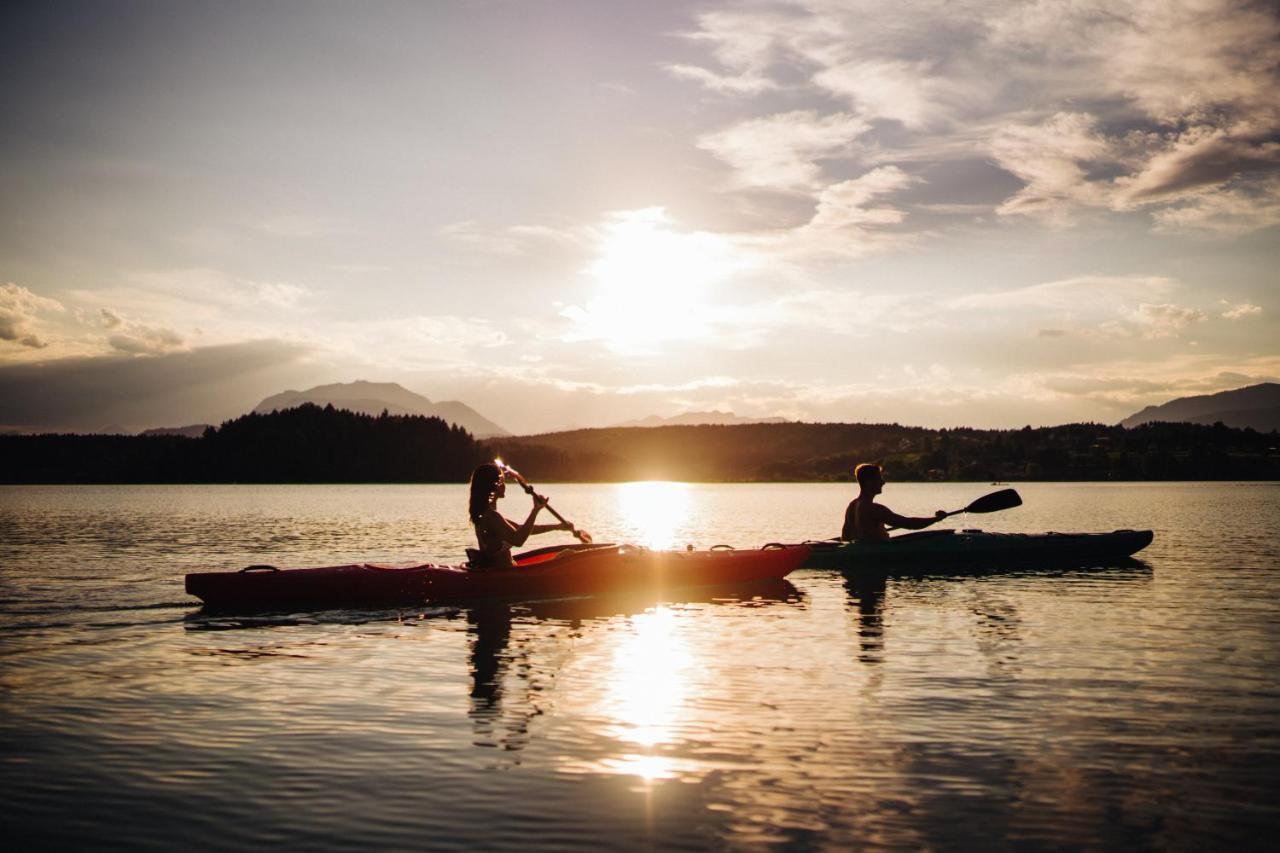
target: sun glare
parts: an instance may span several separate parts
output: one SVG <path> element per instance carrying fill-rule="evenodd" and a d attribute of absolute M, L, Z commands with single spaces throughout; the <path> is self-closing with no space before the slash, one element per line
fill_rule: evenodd
<path fill-rule="evenodd" d="M 672 729 L 680 715 L 686 692 L 683 672 L 690 664 L 689 654 L 676 628 L 676 615 L 668 607 L 658 607 L 632 619 L 633 632 L 616 650 L 609 678 L 607 704 L 615 723 L 613 734 L 620 740 L 646 747 L 669 743 L 674 735 Z"/>
<path fill-rule="evenodd" d="M 684 527 L 688 517 L 690 488 L 687 483 L 659 481 L 624 482 L 615 486 L 619 516 L 629 527 L 624 537 L 632 543 L 655 549 L 671 549 L 677 547 L 676 535 Z"/>
<path fill-rule="evenodd" d="M 619 352 L 650 352 L 660 342 L 706 338 L 713 332 L 709 316 L 713 286 L 727 278 L 739 264 L 729 240 L 711 233 L 675 231 L 661 207 L 619 214 L 607 228 L 597 259 L 584 271 L 598 283 L 594 294 L 585 309 L 573 305 L 562 313 L 575 322 L 575 339 L 600 340 Z"/>

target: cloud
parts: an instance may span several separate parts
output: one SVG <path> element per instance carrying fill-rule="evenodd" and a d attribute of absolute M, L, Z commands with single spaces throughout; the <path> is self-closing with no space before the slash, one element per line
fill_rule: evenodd
<path fill-rule="evenodd" d="M 915 239 L 914 235 L 888 229 L 903 222 L 906 214 L 899 208 L 885 204 L 875 204 L 879 198 L 902 190 L 918 180 L 895 166 L 884 166 L 872 170 L 859 177 L 827 186 L 818 195 L 814 215 L 806 224 L 785 232 L 773 245 L 785 256 L 813 258 L 854 258 L 887 248 L 900 246 Z"/>
<path fill-rule="evenodd" d="M 746 94 L 758 94 L 778 87 L 768 73 L 772 65 L 799 55 L 804 55 L 829 39 L 826 20 L 809 14 L 802 4 L 779 3 L 774 5 L 760 4 L 754 7 L 708 11 L 697 16 L 697 30 L 681 34 L 689 41 L 709 46 L 714 59 L 726 70 L 724 74 L 704 69 L 691 73 L 693 66 L 668 64 L 668 71 L 717 91 Z"/>
<path fill-rule="evenodd" d="M 1226 319 L 1231 320 L 1239 320 L 1244 318 L 1261 314 L 1263 310 L 1261 306 L 1248 303 L 1241 303 L 1229 307 L 1226 311 L 1222 312 L 1221 316 Z"/>
<path fill-rule="evenodd" d="M 698 82 L 707 88 L 721 93 L 744 94 L 758 94 L 778 87 L 770 78 L 749 73 L 739 74 L 720 74 L 700 66 L 677 64 L 668 64 L 663 67 L 674 76 Z"/>
<path fill-rule="evenodd" d="M 104 289 L 106 294 L 139 303 L 139 307 L 156 303 L 158 296 L 162 305 L 170 308 L 174 302 L 213 307 L 222 310 L 240 310 L 259 306 L 292 310 L 299 308 L 310 295 L 308 288 L 290 283 L 255 280 L 207 267 L 187 267 L 183 268 L 133 271 L 125 276 L 125 287 Z"/>
<path fill-rule="evenodd" d="M 839 112 L 807 111 L 803 124 L 814 129 L 840 117 L 869 125 L 851 128 L 843 147 L 831 136 L 788 135 L 779 117 L 754 119 L 702 139 L 700 145 L 736 168 L 740 185 L 814 190 L 822 181 L 817 159 L 866 156 L 866 163 L 936 162 L 972 157 L 981 148 L 1025 185 L 999 205 L 1000 214 L 1032 216 L 1061 225 L 1083 210 L 1149 214 L 1156 229 L 1228 236 L 1278 224 L 1275 193 L 1266 189 L 1280 164 L 1280 21 L 1274 5 L 1218 0 L 1085 0 L 1012 4 L 993 0 L 958 3 L 924 2 L 905 8 L 891 0 L 847 4 L 816 0 L 778 0 L 700 16 L 691 40 L 707 46 L 721 70 L 695 65 L 671 66 L 673 73 L 717 90 L 758 98 L 779 89 L 846 102 Z M 888 118 L 904 129 L 888 138 L 870 123 Z"/>
<path fill-rule="evenodd" d="M 1201 309 L 1181 306 L 1169 301 L 1158 301 L 1181 289 L 1180 283 L 1172 279 L 1156 276 L 1084 276 L 1034 285 L 1002 292 L 971 294 L 950 300 L 947 304 L 951 310 L 976 310 L 1014 325 L 1025 322 L 1026 315 L 1053 323 L 1052 327 L 1041 327 L 1038 337 L 1063 337 L 1071 335 L 1107 339 L 1140 338 L 1148 340 L 1173 337 L 1192 324 L 1206 321 L 1209 315 Z"/>
<path fill-rule="evenodd" d="M 36 328 L 39 324 L 38 315 L 43 312 L 61 312 L 65 310 L 64 306 L 56 300 L 41 296 L 22 286 L 9 282 L 0 287 L 0 341 L 13 343 L 23 347 L 38 349 L 47 347 L 49 343 L 37 335 Z"/>
<path fill-rule="evenodd" d="M 487 319 L 452 315 L 415 315 L 404 317 L 389 317 L 357 321 L 328 322 L 314 339 L 316 349 L 323 349 L 336 363 L 344 365 L 366 365 L 372 370 L 445 372 L 461 370 L 474 363 L 478 353 L 509 347 L 513 340 L 502 325 Z"/>
<path fill-rule="evenodd" d="M 1245 234 L 1280 224 L 1280 179 L 1273 178 L 1264 181 L 1232 187 L 1218 192 L 1196 194 L 1176 205 L 1152 212 L 1156 231 L 1173 233 L 1188 232 L 1227 235 Z"/>
<path fill-rule="evenodd" d="M 1264 138 L 1252 138 L 1247 128 L 1244 133 L 1235 128 L 1199 126 L 1177 135 L 1155 151 L 1136 173 L 1118 179 L 1117 207 L 1178 199 L 1226 183 L 1243 175 L 1280 170 L 1280 143 Z"/>
<path fill-rule="evenodd" d="M 140 324 L 128 324 L 126 332 L 109 336 L 108 342 L 113 350 L 123 353 L 136 355 L 147 354 L 153 355 L 182 347 L 184 343 L 182 336 L 169 328 L 145 326 Z"/>
<path fill-rule="evenodd" d="M 1207 319 L 1205 312 L 1168 303 L 1157 304 L 1141 303 L 1136 309 L 1126 312 L 1126 317 L 1131 321 L 1145 328 L 1145 336 L 1150 338 L 1173 336 L 1192 323 L 1201 322 Z"/>
<path fill-rule="evenodd" d="M 1080 276 L 1022 287 L 1004 291 L 970 294 L 950 300 L 949 307 L 961 309 L 998 310 L 1018 307 L 1046 310 L 1087 310 L 1100 308 L 1110 313 L 1135 300 L 1148 299 L 1170 293 L 1179 287 L 1178 281 L 1158 276 L 1130 275 L 1126 276 Z"/>
<path fill-rule="evenodd" d="M 150 356 L 111 356 L 60 359 L 38 363 L 0 366 L 0 424 L 36 429 L 91 430 L 114 424 L 135 428 L 202 422 L 216 422 L 248 411 L 262 398 L 316 375 L 305 363 L 310 348 L 278 341 L 257 341 Z"/>
<path fill-rule="evenodd" d="M 757 187 L 779 190 L 802 190 L 817 187 L 822 171 L 819 160 L 847 156 L 854 142 L 870 125 L 856 116 L 843 113 L 821 116 L 814 111 L 803 110 L 751 119 L 699 138 L 698 147 L 711 153 L 734 169 L 733 185 L 743 188 Z"/>
<path fill-rule="evenodd" d="M 946 98 L 944 81 L 932 75 L 933 63 L 928 61 L 910 61 L 898 59 L 855 60 L 825 69 L 814 75 L 813 83 L 850 101 L 860 116 L 870 119 L 889 119 L 898 121 L 911 128 L 919 128 L 944 117 L 950 112 L 941 105 Z"/>
<path fill-rule="evenodd" d="M 1023 180 L 1026 185 L 998 207 L 997 212 L 1002 215 L 1027 214 L 1047 217 L 1060 221 L 1069 209 L 1080 204 L 1099 204 L 1105 201 L 1105 191 L 1088 180 L 1087 165 L 1110 159 L 1110 144 L 1096 131 L 1096 118 L 1082 113 L 1059 113 L 1038 124 L 1006 126 L 997 131 L 991 145 L 992 154 L 999 165 Z"/>
<path fill-rule="evenodd" d="M 471 219 L 445 225 L 438 230 L 437 235 L 455 244 L 486 254 L 505 256 L 523 256 L 544 252 L 549 248 L 576 248 L 589 239 L 591 235 L 588 230 L 573 226 L 559 227 L 535 224 L 524 224 L 504 226 L 490 226 Z"/>

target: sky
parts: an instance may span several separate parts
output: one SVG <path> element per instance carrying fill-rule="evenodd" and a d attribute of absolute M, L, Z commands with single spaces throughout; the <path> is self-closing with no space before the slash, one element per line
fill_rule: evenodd
<path fill-rule="evenodd" d="M 645 2 L 494 0 L 443 2 L 45 2 L 4 4 L 0 34 L 0 429 L 136 429 L 232 419 L 274 392 L 360 379 L 397 382 L 434 400 L 460 399 L 517 434 L 708 410 L 804 420 L 996 427 L 1118 420 L 1150 403 L 1280 379 L 1280 11 L 1276 4 L 1209 0 Z"/>

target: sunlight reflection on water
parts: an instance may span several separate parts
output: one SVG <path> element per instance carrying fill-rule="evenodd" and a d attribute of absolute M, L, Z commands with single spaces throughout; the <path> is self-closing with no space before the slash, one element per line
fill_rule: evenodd
<path fill-rule="evenodd" d="M 0 792 L 6 800 L 6 832 L 37 846 L 89 847 L 107 837 L 120 847 L 160 849 L 186 841 L 212 849 L 330 850 L 454 845 L 486 849 L 710 847 L 1240 847 L 1278 827 L 1267 795 L 1280 765 L 1280 703 L 1273 676 L 1280 663 L 1280 545 L 1269 531 L 1280 508 L 1280 489 L 1268 484 L 1019 484 L 1026 505 L 1004 515 L 957 519 L 957 525 L 1021 531 L 1154 526 L 1157 539 L 1137 567 L 857 581 L 832 572 L 800 571 L 773 590 L 685 591 L 665 602 L 580 599 L 514 604 L 227 617 L 200 613 L 182 591 L 182 572 L 266 562 L 293 567 L 357 561 L 457 560 L 472 534 L 465 517 L 465 486 L 164 487 L 0 489 Z M 711 486 L 653 482 L 543 487 L 561 511 L 602 540 L 665 547 L 758 544 L 830 536 L 850 495 L 848 485 Z M 966 505 L 986 484 L 892 485 L 891 506 L 909 515 Z M 523 493 L 504 500 L 504 514 L 523 517 L 529 502 Z M 531 546 L 569 540 L 558 532 Z"/>
<path fill-rule="evenodd" d="M 618 516 L 626 521 L 630 528 L 626 540 L 634 544 L 665 550 L 678 547 L 675 534 L 687 525 L 689 520 L 689 496 L 691 485 L 687 483 L 660 481 L 641 481 L 613 485 Z"/>

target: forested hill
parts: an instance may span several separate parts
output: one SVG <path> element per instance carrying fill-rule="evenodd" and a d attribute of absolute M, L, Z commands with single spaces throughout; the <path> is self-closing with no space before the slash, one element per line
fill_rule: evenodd
<path fill-rule="evenodd" d="M 621 481 L 639 479 L 672 479 L 696 481 L 815 481 L 848 479 L 851 467 L 861 461 L 881 461 L 891 477 L 901 480 L 1055 480 L 1280 479 L 1280 435 L 1214 426 L 1156 423 L 1129 429 L 1092 423 L 1019 430 L 929 429 L 896 424 L 778 424 L 678 426 L 643 429 L 595 429 L 489 441 L 485 443 L 531 478 L 541 481 Z"/>
<path fill-rule="evenodd" d="M 718 482 L 847 480 L 852 466 L 861 461 L 882 461 L 893 480 L 1024 480 L 1280 479 L 1280 434 L 1192 424 L 1155 423 L 1133 428 L 1085 424 L 1018 430 L 930 429 L 889 425 L 796 423 L 597 429 L 477 442 L 469 433 L 436 417 L 364 414 L 308 405 L 269 414 L 250 414 L 207 430 L 199 439 L 176 435 L 130 436 L 98 435 L 0 436 L 0 483 L 186 483 L 465 482 L 474 466 L 499 454 L 536 482 L 609 481 L 660 479 Z"/>
<path fill-rule="evenodd" d="M 0 483 L 219 483 L 464 482 L 487 452 L 466 431 L 439 418 L 414 415 L 368 415 L 309 404 L 269 414 L 252 413 L 207 430 L 200 439 L 174 435 L 131 436 L 97 435 L 0 436 Z"/>

